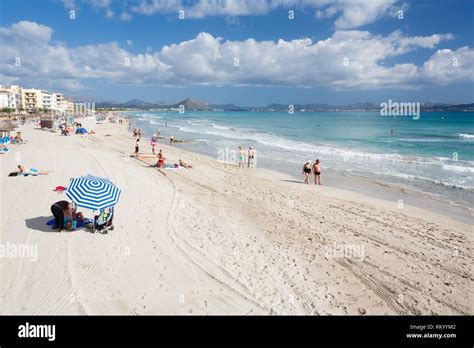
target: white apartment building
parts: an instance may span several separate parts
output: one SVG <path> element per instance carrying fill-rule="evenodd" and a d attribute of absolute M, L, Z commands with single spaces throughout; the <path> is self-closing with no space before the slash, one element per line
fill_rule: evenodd
<path fill-rule="evenodd" d="M 42 93 L 43 101 L 42 108 L 45 109 L 50 110 L 54 110 L 54 111 L 58 109 L 56 94 L 46 91 L 42 90 L 41 93 Z"/>
<path fill-rule="evenodd" d="M 56 97 L 57 111 L 61 113 L 62 114 L 66 113 L 67 109 L 67 104 L 63 94 L 61 93 L 54 93 Z"/>
<path fill-rule="evenodd" d="M 12 85 L 7 87 L 2 85 L 0 85 L 0 91 L 1 95 L 0 108 L 9 108 L 13 109 L 17 111 L 22 107 L 21 98 L 21 89 L 20 87 L 16 85 Z"/>
<path fill-rule="evenodd" d="M 5 91 L 7 90 L 0 89 L 0 109 L 7 108 L 9 107 L 9 92 Z"/>
<path fill-rule="evenodd" d="M 38 109 L 45 109 L 63 114 L 72 114 L 74 111 L 74 104 L 72 101 L 65 99 L 63 93 L 54 93 L 44 90 L 32 88 L 27 89 L 17 85 L 12 85 L 8 86 L 0 85 L 0 108 L 9 108 L 13 109 L 17 112 L 24 110 L 28 112 L 32 112 Z"/>

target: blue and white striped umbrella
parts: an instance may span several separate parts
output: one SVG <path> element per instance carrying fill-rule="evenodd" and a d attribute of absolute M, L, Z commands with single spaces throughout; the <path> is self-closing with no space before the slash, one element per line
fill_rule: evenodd
<path fill-rule="evenodd" d="M 71 179 L 66 192 L 67 195 L 77 206 L 93 210 L 100 210 L 111 207 L 117 204 L 122 191 L 109 180 L 105 178 L 96 177 L 88 174 L 87 176 Z"/>

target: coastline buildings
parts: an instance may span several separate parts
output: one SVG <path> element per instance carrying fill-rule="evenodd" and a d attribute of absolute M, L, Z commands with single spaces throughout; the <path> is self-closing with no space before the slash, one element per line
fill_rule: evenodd
<path fill-rule="evenodd" d="M 28 112 L 35 111 L 43 108 L 43 96 L 41 90 L 35 89 L 22 89 L 22 94 L 24 102 L 24 109 Z"/>
<path fill-rule="evenodd" d="M 65 98 L 62 93 L 56 93 L 33 88 L 23 88 L 18 85 L 14 85 L 6 86 L 0 85 L 0 109 L 12 109 L 18 113 L 31 113 L 36 112 L 39 110 L 61 114 L 72 114 L 74 111 L 74 102 Z"/>
<path fill-rule="evenodd" d="M 56 94 L 46 91 L 42 90 L 41 92 L 43 99 L 42 108 L 46 110 L 49 110 L 58 111 L 57 99 Z"/>
<path fill-rule="evenodd" d="M 6 88 L 0 84 L 0 108 L 8 108 L 17 110 L 21 109 L 22 105 L 21 94 L 21 88 L 17 85 L 12 85 L 8 87 L 10 88 Z"/>

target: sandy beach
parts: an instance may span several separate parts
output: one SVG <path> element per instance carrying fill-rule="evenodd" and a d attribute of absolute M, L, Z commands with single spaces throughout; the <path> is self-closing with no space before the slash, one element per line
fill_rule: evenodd
<path fill-rule="evenodd" d="M 37 257 L 0 257 L 0 314 L 111 314 L 134 315 L 167 314 L 269 314 L 360 315 L 473 314 L 473 227 L 444 215 L 405 204 L 401 209 L 397 203 L 327 186 L 304 185 L 290 176 L 261 168 L 245 169 L 219 162 L 213 158 L 159 143 L 169 163 L 177 163 L 180 158 L 193 165 L 192 169 L 173 169 L 160 172 L 148 164 L 156 162 L 147 139 L 142 139 L 140 159 L 131 158 L 135 141 L 125 125 L 104 123 L 99 125 L 91 119 L 82 121 L 85 127 L 97 131 L 94 135 L 65 137 L 31 125 L 19 127 L 27 144 L 12 146 L 12 151 L 0 157 L 1 179 L 0 241 L 4 248 L 25 245 L 37 249 Z M 51 203 L 67 198 L 65 194 L 52 191 L 57 185 L 67 186 L 69 178 L 87 174 L 107 177 L 123 190 L 115 214 L 115 230 L 107 234 L 93 234 L 83 229 L 59 233 L 45 225 L 51 216 Z M 52 172 L 48 176 L 7 177 L 20 164 Z"/>

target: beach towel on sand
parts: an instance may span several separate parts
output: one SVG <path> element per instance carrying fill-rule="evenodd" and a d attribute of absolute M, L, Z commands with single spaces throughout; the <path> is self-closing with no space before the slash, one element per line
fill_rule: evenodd
<path fill-rule="evenodd" d="M 11 177 L 15 177 L 16 176 L 20 177 L 33 176 L 37 176 L 40 174 L 34 173 L 22 173 L 16 172 L 12 172 L 7 176 Z"/>
<path fill-rule="evenodd" d="M 163 168 L 164 169 L 180 169 L 180 166 L 177 164 L 168 164 L 166 163 Z"/>
<path fill-rule="evenodd" d="M 85 219 L 85 221 L 76 220 L 76 228 L 80 228 L 93 222 L 92 221 L 91 219 Z M 55 219 L 51 219 L 45 224 L 49 226 L 54 226 L 55 222 Z"/>

